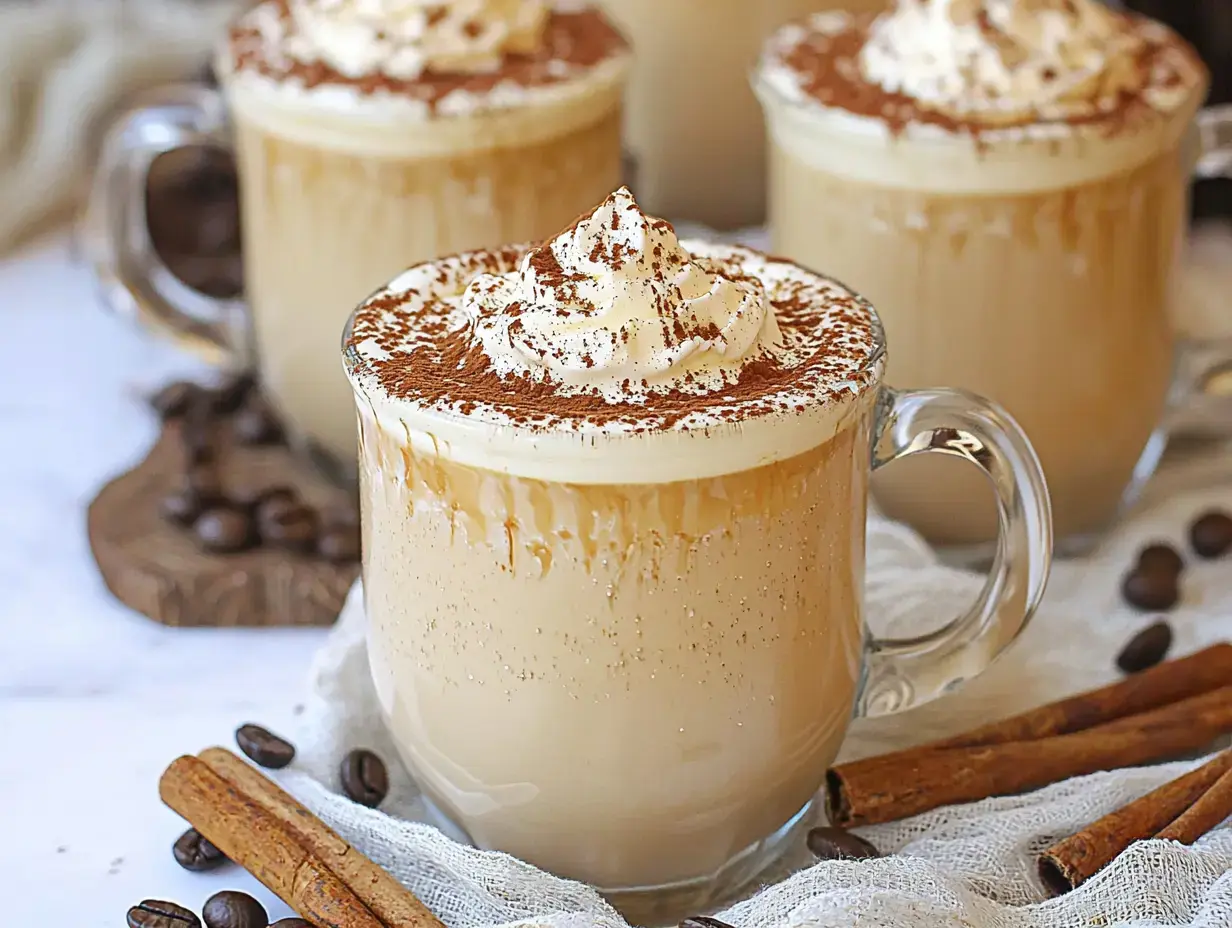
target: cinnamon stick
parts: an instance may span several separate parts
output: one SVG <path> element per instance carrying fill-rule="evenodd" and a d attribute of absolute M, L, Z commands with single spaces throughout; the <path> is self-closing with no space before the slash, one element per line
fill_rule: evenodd
<path fill-rule="evenodd" d="M 438 919 L 410 892 L 394 879 L 392 875 L 359 852 L 276 784 L 232 752 L 222 748 L 210 748 L 198 754 L 200 760 L 280 823 L 296 841 L 333 871 L 385 925 L 401 928 L 443 928 Z"/>
<path fill-rule="evenodd" d="M 1178 824 L 1204 801 L 1215 784 L 1226 780 L 1232 790 L 1232 780 L 1227 776 L 1232 770 L 1232 749 L 1223 752 L 1204 765 L 1158 788 L 1126 806 L 1105 816 L 1075 835 L 1057 843 L 1045 851 L 1039 862 L 1039 873 L 1046 886 L 1059 893 L 1079 886 L 1109 863 L 1135 841 L 1164 836 L 1171 826 Z M 1207 824 L 1205 813 L 1198 825 L 1205 825 L 1199 833 L 1191 834 L 1192 817 L 1182 827 L 1186 836 L 1174 835 L 1175 839 L 1190 843 L 1232 813 L 1232 807 L 1226 805 L 1218 821 Z M 1218 814 L 1219 800 L 1216 796 L 1214 814 Z"/>
<path fill-rule="evenodd" d="M 898 820 L 943 806 L 1028 791 L 1077 775 L 1153 762 L 1201 749 L 1232 729 L 1232 686 L 1225 687 L 1085 730 L 1031 740 L 886 755 L 833 768 L 827 773 L 827 800 L 831 824 L 847 827 Z"/>
<path fill-rule="evenodd" d="M 1232 816 L 1232 771 L 1227 771 L 1205 794 L 1171 824 L 1156 835 L 1157 839 L 1177 841 L 1186 844 L 1191 844 Z"/>
<path fill-rule="evenodd" d="M 231 859 L 244 868 L 304 918 L 319 928 L 386 928 L 358 897 L 322 862 L 296 841 L 278 820 L 195 757 L 183 756 L 171 764 L 159 781 L 160 798 Z"/>
<path fill-rule="evenodd" d="M 883 758 L 909 757 L 929 751 L 1031 740 L 1084 730 L 1124 717 L 1135 715 L 1225 686 L 1232 680 L 1232 643 L 1222 642 L 1183 658 L 1167 661 L 1108 686 L 1078 694 L 947 739 L 935 741 L 889 755 Z"/>

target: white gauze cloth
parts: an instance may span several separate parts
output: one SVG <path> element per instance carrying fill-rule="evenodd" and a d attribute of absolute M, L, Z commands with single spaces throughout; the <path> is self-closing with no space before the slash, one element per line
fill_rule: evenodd
<path fill-rule="evenodd" d="M 945 808 L 907 820 L 860 831 L 890 857 L 868 862 L 813 862 L 798 847 L 774 880 L 719 916 L 738 928 L 1121 928 L 1155 926 L 1232 927 L 1232 826 L 1217 830 L 1190 847 L 1161 842 L 1140 843 L 1076 892 L 1050 902 L 1034 873 L 1038 851 L 1194 766 L 1191 761 L 1080 777 L 1027 795 Z M 624 921 L 590 888 L 553 877 L 506 855 L 481 851 L 456 842 L 425 821 L 431 821 L 382 726 L 368 669 L 361 590 L 357 587 L 316 663 L 299 733 L 297 762 L 282 776 L 286 786 L 352 843 L 403 881 L 452 928 L 484 928 L 515 923 L 553 928 L 623 928 Z M 854 724 L 842 758 L 852 759 L 955 733 L 1119 678 L 1113 658 L 1131 635 L 1153 620 L 1124 607 L 1117 592 L 1122 573 L 1140 546 L 1159 538 L 1185 548 L 1185 529 L 1196 513 L 1216 505 L 1232 509 L 1232 458 L 1222 448 L 1170 465 L 1153 483 L 1147 498 L 1098 552 L 1085 559 L 1058 563 L 1043 607 L 1021 639 L 991 671 L 950 697 L 902 716 Z M 973 599 L 981 578 L 941 566 L 929 548 L 909 530 L 874 515 L 868 526 L 867 610 L 874 629 L 902 634 L 938 626 Z M 1183 579 L 1183 602 L 1169 618 L 1176 632 L 1175 657 L 1232 637 L 1232 572 L 1226 562 L 1190 562 Z M 392 792 L 377 812 L 338 796 L 337 768 L 344 754 L 358 746 L 373 749 L 390 763 Z"/>

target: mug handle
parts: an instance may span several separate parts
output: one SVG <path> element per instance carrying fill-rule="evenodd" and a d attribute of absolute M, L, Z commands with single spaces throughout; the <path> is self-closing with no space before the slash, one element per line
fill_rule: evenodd
<path fill-rule="evenodd" d="M 1043 470 L 1031 445 L 1017 423 L 996 404 L 964 391 L 945 389 L 898 391 L 886 388 L 881 394 L 873 439 L 872 470 L 917 454 L 936 453 L 965 459 L 984 470 L 996 494 L 1000 531 L 996 553 L 986 583 L 972 609 L 939 630 L 913 638 L 870 638 L 867 643 L 864 678 L 856 705 L 856 717 L 875 717 L 905 711 L 953 691 L 982 672 L 1021 634 L 1041 601 L 1049 573 L 1053 549 L 1051 506 Z"/>
<path fill-rule="evenodd" d="M 242 301 L 215 299 L 195 291 L 178 281 L 161 261 L 151 241 L 146 217 L 147 177 L 156 156 L 182 147 L 205 146 L 230 149 L 224 101 L 218 91 L 196 85 L 171 85 L 146 94 L 110 128 L 104 139 L 79 228 L 79 248 L 95 273 L 104 307 L 178 342 L 214 365 L 247 365 L 246 311 Z"/>
<path fill-rule="evenodd" d="M 1168 433 L 1190 432 L 1199 434 L 1212 431 L 1212 424 L 1227 420 L 1229 399 L 1232 395 L 1232 338 L 1207 340 L 1184 339 L 1178 343 L 1177 370 L 1168 402 L 1164 427 Z M 1197 117 L 1199 155 L 1194 172 L 1194 179 L 1232 178 L 1232 105 L 1219 105 L 1201 109 Z"/>

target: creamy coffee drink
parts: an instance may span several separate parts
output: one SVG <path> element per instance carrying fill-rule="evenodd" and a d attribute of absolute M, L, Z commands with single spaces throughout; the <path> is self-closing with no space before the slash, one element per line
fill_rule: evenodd
<path fill-rule="evenodd" d="M 747 79 L 764 37 L 783 22 L 825 9 L 880 11 L 888 0 L 603 0 L 599 2 L 632 41 L 636 54 L 626 113 L 625 140 L 631 156 L 631 168 L 626 178 L 645 207 L 658 215 L 699 222 L 719 230 L 761 224 L 765 215 L 765 144 L 761 116 Z"/>
<path fill-rule="evenodd" d="M 477 842 L 610 891 L 702 880 L 786 825 L 812 801 L 852 714 L 862 662 L 861 592 L 869 447 L 881 355 L 878 326 L 867 303 L 829 280 L 744 249 L 678 241 L 669 223 L 646 218 L 625 189 L 545 245 L 465 255 L 413 268 L 357 310 L 345 345 L 359 410 L 366 596 L 372 668 L 382 708 L 405 761 L 434 803 Z"/>
<path fill-rule="evenodd" d="M 1191 48 L 1162 25 L 1085 0 L 901 0 L 880 17 L 820 14 L 783 28 L 769 42 L 754 82 L 766 112 L 772 147 L 770 195 L 774 250 L 855 286 L 877 305 L 893 349 L 888 374 L 905 387 L 953 383 L 996 399 L 1021 423 L 1040 456 L 1051 488 L 1058 538 L 1090 536 L 1109 524 L 1130 488 L 1154 466 L 1160 445 L 1154 437 L 1167 401 L 1175 356 L 1167 308 L 1185 216 L 1192 151 L 1191 123 L 1206 90 L 1206 73 Z M 875 479 L 873 493 L 889 514 L 906 520 L 936 543 L 963 545 L 991 540 L 997 522 L 987 491 L 961 461 L 931 459 L 904 463 Z"/>
<path fill-rule="evenodd" d="M 446 253 L 550 236 L 619 183 L 621 95 L 630 57 L 624 40 L 599 13 L 583 3 L 557 9 L 545 0 L 446 2 L 379 0 L 263 0 L 239 18 L 220 57 L 218 68 L 233 117 L 242 196 L 246 278 L 257 352 L 266 388 L 297 430 L 345 461 L 354 461 L 354 412 L 349 392 L 337 369 L 338 335 L 352 306 L 407 265 Z"/>

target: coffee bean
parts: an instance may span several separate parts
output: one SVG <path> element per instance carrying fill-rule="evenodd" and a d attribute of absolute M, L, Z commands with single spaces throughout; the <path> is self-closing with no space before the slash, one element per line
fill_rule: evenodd
<path fill-rule="evenodd" d="M 325 559 L 334 563 L 352 563 L 360 559 L 360 539 L 358 526 L 334 525 L 322 532 L 317 542 L 317 551 Z"/>
<path fill-rule="evenodd" d="M 281 424 L 269 404 L 263 399 L 250 398 L 235 415 L 233 427 L 236 438 L 241 444 L 251 446 L 269 445 L 279 442 L 283 435 Z"/>
<path fill-rule="evenodd" d="M 806 841 L 809 850 L 819 859 L 825 860 L 846 859 L 855 860 L 881 857 L 878 849 L 865 839 L 843 829 L 834 827 L 819 827 L 809 830 Z"/>
<path fill-rule="evenodd" d="M 1179 575 L 1184 570 L 1184 562 L 1180 554 L 1171 545 L 1164 543 L 1154 543 L 1141 550 L 1138 556 L 1137 565 L 1138 569 L 1149 571 L 1157 571 Z"/>
<path fill-rule="evenodd" d="M 194 398 L 200 393 L 201 389 L 198 385 L 185 381 L 178 381 L 167 385 L 155 393 L 150 400 L 151 405 L 162 421 L 166 421 L 181 416 L 186 412 Z"/>
<path fill-rule="evenodd" d="M 294 917 L 280 919 L 280 920 L 272 924 L 269 928 L 312 928 L 310 923 L 302 919 Z"/>
<path fill-rule="evenodd" d="M 733 928 L 733 926 L 716 918 L 708 916 L 693 916 L 685 919 L 681 922 L 679 928 Z"/>
<path fill-rule="evenodd" d="M 1166 621 L 1160 620 L 1144 629 L 1133 637 L 1122 650 L 1116 659 L 1117 666 L 1126 674 L 1134 674 L 1155 666 L 1165 659 L 1173 643 L 1173 631 Z"/>
<path fill-rule="evenodd" d="M 381 758 L 371 751 L 363 749 L 351 751 L 344 759 L 341 766 L 341 782 L 345 794 L 355 802 L 373 808 L 379 805 L 387 795 L 389 787 L 387 768 Z"/>
<path fill-rule="evenodd" d="M 186 475 L 187 488 L 196 496 L 199 504 L 203 506 L 209 506 L 223 501 L 223 495 L 221 481 L 218 469 L 211 463 L 194 463 L 188 469 Z"/>
<path fill-rule="evenodd" d="M 235 505 L 255 512 L 259 506 L 271 500 L 280 498 L 292 500 L 298 500 L 298 495 L 295 489 L 287 485 L 264 486 L 254 484 L 249 486 L 242 486 L 234 488 L 228 494 L 230 501 Z"/>
<path fill-rule="evenodd" d="M 213 409 L 217 414 L 228 415 L 236 412 L 245 402 L 255 387 L 256 381 L 255 375 L 250 372 L 241 372 L 228 376 L 212 390 Z"/>
<path fill-rule="evenodd" d="M 173 846 L 173 855 L 177 863 L 186 870 L 200 872 L 216 869 L 226 863 L 227 859 L 220 850 L 194 829 L 190 828 L 180 836 Z"/>
<path fill-rule="evenodd" d="M 174 903 L 157 900 L 146 900 L 129 909 L 127 915 L 127 925 L 131 928 L 200 928 L 201 923 L 196 914 L 185 908 Z"/>
<path fill-rule="evenodd" d="M 204 391 L 200 391 L 193 399 L 185 413 L 180 435 L 184 446 L 187 459 L 190 463 L 212 463 L 217 456 L 216 435 L 211 396 Z"/>
<path fill-rule="evenodd" d="M 258 765 L 270 769 L 280 769 L 289 765 L 295 757 L 295 747 L 284 739 L 255 724 L 245 724 L 236 731 L 236 741 L 243 753 Z"/>
<path fill-rule="evenodd" d="M 317 544 L 318 522 L 314 509 L 295 500 L 282 497 L 264 500 L 258 505 L 256 514 L 258 529 L 262 541 L 274 546 L 302 552 L 312 551 Z"/>
<path fill-rule="evenodd" d="M 267 928 L 269 921 L 268 914 L 260 902 L 248 894 L 237 891 L 223 891 L 217 893 L 208 899 L 203 909 L 202 915 L 206 928 Z"/>
<path fill-rule="evenodd" d="M 193 530 L 202 548 L 207 552 L 220 554 L 237 553 L 251 548 L 255 540 L 253 521 L 249 514 L 239 508 L 224 505 L 211 508 L 204 511 L 193 524 Z"/>
<path fill-rule="evenodd" d="M 160 501 L 160 513 L 162 517 L 173 523 L 184 526 L 189 526 L 198 518 L 202 510 L 202 504 L 196 493 L 189 486 L 185 485 L 171 491 Z"/>
<path fill-rule="evenodd" d="M 1190 528 L 1190 542 L 1195 552 L 1202 558 L 1209 559 L 1221 557 L 1232 548 L 1232 516 L 1220 511 L 1210 511 L 1200 516 Z"/>
<path fill-rule="evenodd" d="M 1122 594 L 1128 604 L 1142 611 L 1168 611 L 1178 603 L 1180 596 L 1178 575 L 1159 569 L 1151 570 L 1136 568 L 1125 576 L 1122 585 Z"/>

